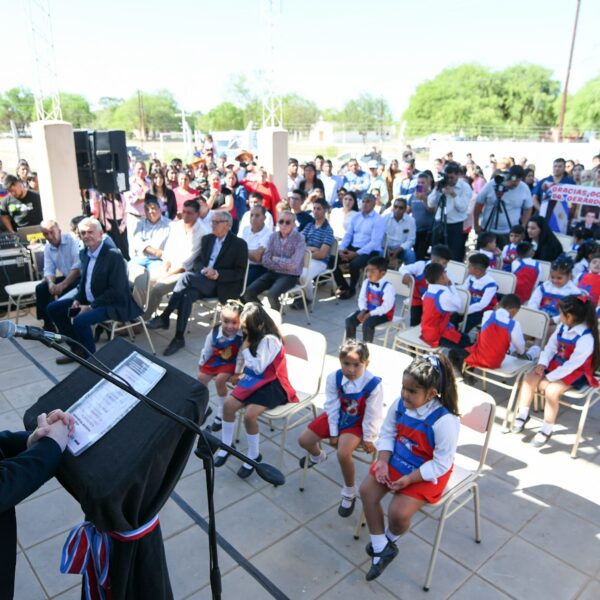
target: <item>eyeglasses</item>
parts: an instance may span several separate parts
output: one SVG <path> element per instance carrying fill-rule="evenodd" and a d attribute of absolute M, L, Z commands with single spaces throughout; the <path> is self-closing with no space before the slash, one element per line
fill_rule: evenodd
<path fill-rule="evenodd" d="M 213 225 L 221 224 L 226 223 L 229 221 L 223 220 L 212 220 L 211 223 Z"/>
<path fill-rule="evenodd" d="M 279 225 L 286 224 L 284 225 L 289 225 L 293 224 L 293 221 L 282 219 L 281 218 L 278 222 Z"/>

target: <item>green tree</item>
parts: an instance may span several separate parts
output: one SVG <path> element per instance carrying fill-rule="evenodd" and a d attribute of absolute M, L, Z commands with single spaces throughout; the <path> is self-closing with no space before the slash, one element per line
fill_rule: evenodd
<path fill-rule="evenodd" d="M 60 92 L 59 95 L 62 114 L 62 119 L 72 124 L 74 128 L 79 129 L 93 126 L 94 121 L 94 116 L 90 109 L 89 103 L 82 95 Z M 50 109 L 50 99 L 45 99 L 44 104 L 46 110 Z"/>
<path fill-rule="evenodd" d="M 21 87 L 15 87 L 6 91 L 0 98 L 0 126 L 4 129 L 10 128 L 10 120 L 14 121 L 16 126 L 19 131 L 25 130 L 31 122 L 35 104 L 34 96 L 31 90 Z"/>
<path fill-rule="evenodd" d="M 581 134 L 587 131 L 596 131 L 600 130 L 600 76 L 589 81 L 573 96 L 568 98 L 565 119 L 565 132 L 569 132 Z"/>
<path fill-rule="evenodd" d="M 240 130 L 244 128 L 244 111 L 234 105 L 230 102 L 223 102 L 210 110 L 205 116 L 201 117 L 204 131 L 220 131 L 232 129 Z"/>
<path fill-rule="evenodd" d="M 94 111 L 94 117 L 97 129 L 109 129 L 116 128 L 114 124 L 114 112 L 124 103 L 124 99 L 113 97 L 100 97 L 98 105 L 98 109 Z"/>
<path fill-rule="evenodd" d="M 383 133 L 383 128 L 393 122 L 393 117 L 389 106 L 387 102 L 383 97 L 378 98 L 366 93 L 362 93 L 358 98 L 348 101 L 339 113 L 330 110 L 328 116 L 333 118 L 339 122 L 343 122 L 345 128 L 356 130 L 363 136 L 363 142 L 369 132 L 376 132 Z"/>
<path fill-rule="evenodd" d="M 112 118 L 112 126 L 130 132 L 137 131 L 141 134 L 142 125 L 145 130 L 145 134 L 152 133 L 152 137 L 156 138 L 158 132 L 180 130 L 179 108 L 171 93 L 165 90 L 152 94 L 146 93 L 136 94 L 118 106 L 114 111 Z"/>
<path fill-rule="evenodd" d="M 290 131 L 309 131 L 311 127 L 319 118 L 320 112 L 317 106 L 314 102 L 304 98 L 295 93 L 293 94 L 288 94 L 282 97 L 282 112 L 283 126 Z"/>

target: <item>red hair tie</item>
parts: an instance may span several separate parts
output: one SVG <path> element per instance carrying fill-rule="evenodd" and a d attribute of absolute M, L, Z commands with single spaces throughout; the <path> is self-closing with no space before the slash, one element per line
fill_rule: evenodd
<path fill-rule="evenodd" d="M 577 294 L 577 299 L 584 304 L 590 301 L 591 301 L 591 297 L 587 294 L 579 294 L 578 296 Z"/>

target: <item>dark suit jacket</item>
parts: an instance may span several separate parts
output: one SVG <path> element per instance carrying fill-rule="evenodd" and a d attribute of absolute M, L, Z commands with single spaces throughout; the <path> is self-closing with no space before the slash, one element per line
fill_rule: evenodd
<path fill-rule="evenodd" d="M 245 240 L 237 237 L 230 230 L 224 241 L 213 267 L 220 274 L 217 283 L 217 294 L 219 301 L 223 303 L 230 299 L 239 298 L 243 288 L 244 278 L 248 262 L 248 248 Z M 209 234 L 202 237 L 200 251 L 194 261 L 194 271 L 198 272 L 208 265 L 216 238 L 215 234 Z"/>
<path fill-rule="evenodd" d="M 94 298 L 92 308 L 107 307 L 110 319 L 122 321 L 132 321 L 142 314 L 142 310 L 135 302 L 132 296 L 128 280 L 124 258 L 118 249 L 110 247 L 104 242 L 92 272 L 91 287 Z M 80 254 L 81 264 L 81 277 L 76 298 L 81 304 L 88 304 L 85 292 L 85 285 L 89 260 L 87 249 L 83 249 Z"/>
<path fill-rule="evenodd" d="M 0 432 L 0 595 L 0 599 L 12 598 L 14 586 L 14 574 L 16 559 L 16 523 L 14 507 L 51 478 L 58 467 L 62 453 L 57 443 L 48 438 L 44 438 L 27 450 L 26 445 L 29 432 L 6 432 Z"/>

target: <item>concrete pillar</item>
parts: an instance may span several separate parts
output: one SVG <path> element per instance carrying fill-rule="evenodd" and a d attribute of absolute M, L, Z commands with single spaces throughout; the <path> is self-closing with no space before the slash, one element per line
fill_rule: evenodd
<path fill-rule="evenodd" d="M 287 180 L 288 158 L 288 134 L 287 130 L 276 128 L 263 128 L 258 131 L 257 139 L 258 149 L 258 164 L 266 167 L 272 175 L 272 179 L 278 190 L 282 199 L 287 197 Z"/>
<path fill-rule="evenodd" d="M 68 231 L 70 220 L 75 216 L 81 214 L 81 202 L 76 161 L 74 138 L 72 124 L 62 121 L 36 121 L 31 124 L 32 135 L 42 203 L 42 208 L 44 219 L 52 219 L 59 223 L 63 231 Z"/>

